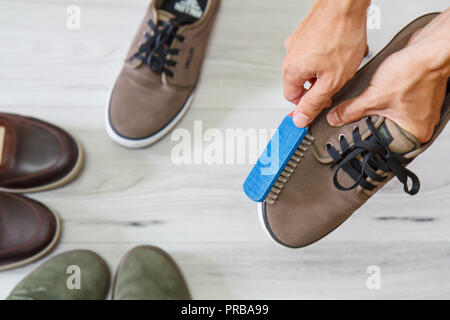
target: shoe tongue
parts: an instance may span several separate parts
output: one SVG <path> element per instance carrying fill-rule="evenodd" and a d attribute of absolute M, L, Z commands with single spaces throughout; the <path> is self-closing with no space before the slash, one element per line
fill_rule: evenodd
<path fill-rule="evenodd" d="M 407 131 L 403 129 L 395 123 L 389 119 L 385 119 L 385 121 L 379 126 L 377 130 L 380 136 L 388 145 L 391 151 L 402 155 L 409 152 L 414 150 L 420 147 L 420 141 L 413 135 Z"/>
<path fill-rule="evenodd" d="M 171 20 L 175 18 L 175 15 L 171 14 L 171 13 L 164 10 L 158 10 L 157 13 L 158 17 L 158 21 L 162 21 L 166 22 Z"/>
<path fill-rule="evenodd" d="M 174 1 L 163 1 L 158 8 L 158 15 L 161 14 L 160 20 L 165 21 L 171 20 L 173 19 L 177 25 L 188 24 L 194 23 L 200 19 L 204 12 L 204 10 L 201 5 L 205 6 L 206 0 L 178 0 Z"/>

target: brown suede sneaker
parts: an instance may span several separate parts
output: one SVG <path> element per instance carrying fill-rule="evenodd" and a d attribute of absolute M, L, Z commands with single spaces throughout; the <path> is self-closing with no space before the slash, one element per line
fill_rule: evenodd
<path fill-rule="evenodd" d="M 339 226 L 355 211 L 395 176 L 403 183 L 405 192 L 413 195 L 419 191 L 420 183 L 416 175 L 404 167 L 424 151 L 435 141 L 446 125 L 449 119 L 450 94 L 447 86 L 447 95 L 441 111 L 441 119 L 430 141 L 422 145 L 414 136 L 388 119 L 377 116 L 371 117 L 340 127 L 329 127 L 326 117 L 328 110 L 323 111 L 309 127 L 312 142 L 294 171 L 280 192 L 276 200 L 262 203 L 259 208 L 259 217 L 264 228 L 276 242 L 286 247 L 297 248 L 308 245 L 322 238 Z M 405 46 L 408 40 L 415 31 L 429 23 L 438 13 L 423 16 L 415 20 L 397 34 L 392 41 L 357 73 L 333 99 L 333 106 L 358 95 L 367 87 L 373 74 L 384 59 Z"/>
<path fill-rule="evenodd" d="M 167 134 L 181 119 L 186 112 L 192 100 L 193 92 L 198 80 L 208 40 L 219 5 L 219 0 L 154 0 L 150 5 L 133 41 L 124 65 L 114 86 L 106 109 L 105 124 L 108 135 L 116 142 L 123 146 L 130 148 L 142 148 L 151 145 Z"/>
<path fill-rule="evenodd" d="M 61 231 L 60 221 L 57 215 L 43 205 L 35 201 L 20 195 L 8 193 L 0 192 L 0 271 L 19 267 L 37 260 L 50 252 L 57 243 Z"/>
<path fill-rule="evenodd" d="M 66 184 L 73 180 L 80 172 L 83 162 L 83 154 L 82 149 L 78 142 L 62 129 L 38 119 L 0 112 L 0 191 L 4 191 L 21 193 L 41 191 L 55 188 Z"/>

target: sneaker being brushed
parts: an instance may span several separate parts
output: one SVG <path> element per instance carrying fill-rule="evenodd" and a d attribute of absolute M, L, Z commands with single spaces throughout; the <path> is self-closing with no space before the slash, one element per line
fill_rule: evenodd
<path fill-rule="evenodd" d="M 417 138 L 387 118 L 377 116 L 369 117 L 353 123 L 339 127 L 331 127 L 326 120 L 327 110 L 322 112 L 309 127 L 309 148 L 304 152 L 297 166 L 275 199 L 268 199 L 259 206 L 259 217 L 263 227 L 274 241 L 286 247 L 295 248 L 306 246 L 324 237 L 338 227 L 391 179 L 395 177 L 403 184 L 405 193 L 413 195 L 419 191 L 420 183 L 418 177 L 405 167 L 433 143 L 444 129 L 449 119 L 450 91 L 447 83 L 447 92 L 441 111 L 441 118 L 429 142 L 421 144 Z M 422 16 L 411 23 L 396 35 L 394 39 L 356 74 L 333 99 L 333 106 L 358 95 L 366 88 L 376 69 L 391 54 L 405 47 L 412 34 L 429 23 L 438 13 Z"/>
<path fill-rule="evenodd" d="M 206 49 L 208 40 L 219 5 L 219 0 L 156 0 L 152 1 L 132 43 L 124 65 L 115 83 L 106 109 L 105 124 L 108 135 L 117 143 L 127 148 L 141 148 L 149 146 L 165 136 L 183 117 L 192 101 L 193 93 L 198 80 Z"/>

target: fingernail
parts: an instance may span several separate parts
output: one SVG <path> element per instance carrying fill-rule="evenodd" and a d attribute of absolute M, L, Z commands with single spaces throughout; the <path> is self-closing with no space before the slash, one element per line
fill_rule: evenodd
<path fill-rule="evenodd" d="M 328 123 L 332 126 L 336 126 L 340 124 L 341 123 L 341 119 L 339 117 L 336 111 L 330 111 L 327 117 Z"/>
<path fill-rule="evenodd" d="M 307 126 L 309 123 L 310 119 L 311 118 L 306 115 L 298 111 L 294 113 L 294 119 L 293 117 L 294 124 L 298 127 L 303 128 Z"/>

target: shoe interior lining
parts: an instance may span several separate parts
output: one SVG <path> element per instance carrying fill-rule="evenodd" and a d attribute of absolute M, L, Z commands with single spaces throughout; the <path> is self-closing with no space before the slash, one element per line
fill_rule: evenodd
<path fill-rule="evenodd" d="M 170 13 L 176 16 L 176 21 L 180 24 L 188 24 L 193 23 L 199 20 L 202 16 L 205 10 L 208 0 L 164 0 L 159 9 Z"/>

